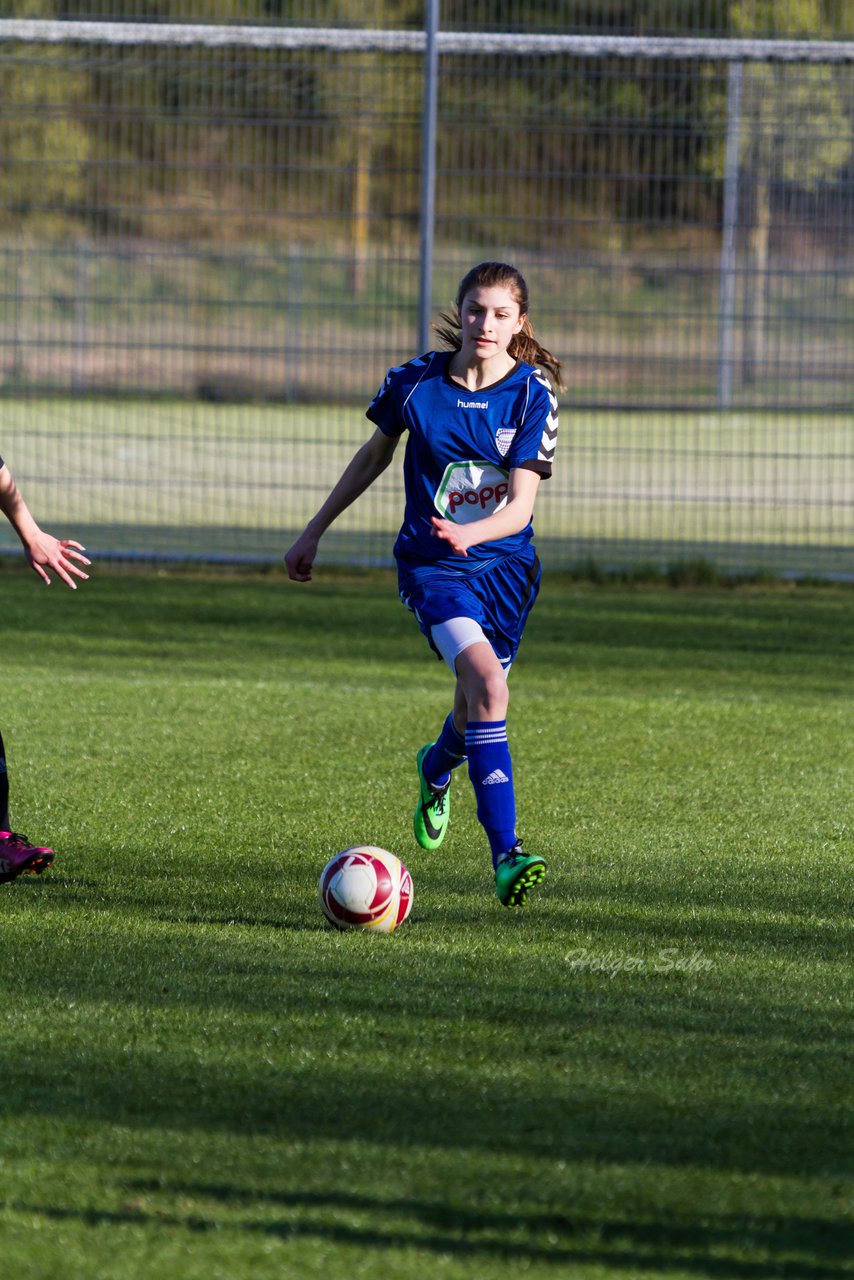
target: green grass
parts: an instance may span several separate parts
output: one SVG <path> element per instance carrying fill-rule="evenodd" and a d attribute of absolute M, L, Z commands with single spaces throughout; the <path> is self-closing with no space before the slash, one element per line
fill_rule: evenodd
<path fill-rule="evenodd" d="M 677 557 L 706 558 L 725 572 L 840 576 L 850 572 L 850 547 L 854 541 L 852 414 L 810 415 L 576 411 L 567 407 L 561 413 L 560 443 L 554 473 L 539 497 L 534 524 L 550 563 L 568 571 L 592 558 L 609 568 L 654 563 L 661 569 Z M 36 515 L 101 553 L 253 558 L 275 561 L 312 516 L 370 429 L 362 407 L 59 399 L 4 401 L 3 453 Z M 402 448 L 391 468 L 339 520 L 324 541 L 322 554 L 343 562 L 388 563 L 403 509 Z M 0 526 L 0 548 L 18 546 L 13 532 Z"/>
<path fill-rule="evenodd" d="M 550 860 L 550 877 L 523 912 L 504 911 L 495 899 L 469 785 L 460 777 L 449 839 L 440 854 L 420 852 L 411 836 L 415 752 L 447 711 L 450 677 L 429 654 L 386 575 L 326 576 L 301 589 L 277 576 L 111 575 L 100 567 L 82 591 L 45 590 L 17 569 L 3 574 L 4 735 L 9 756 L 16 825 L 60 851 L 53 872 L 0 887 L 5 962 L 0 1045 L 0 1258 L 13 1280 L 262 1279 L 277 1277 L 668 1277 L 840 1277 L 852 1274 L 851 1080 L 852 648 L 854 593 L 842 589 L 620 590 L 548 579 L 512 678 L 511 727 L 523 837 Z M 362 840 L 396 850 L 414 873 L 413 918 L 393 937 L 339 935 L 324 925 L 315 897 L 318 872 L 332 852 Z"/>

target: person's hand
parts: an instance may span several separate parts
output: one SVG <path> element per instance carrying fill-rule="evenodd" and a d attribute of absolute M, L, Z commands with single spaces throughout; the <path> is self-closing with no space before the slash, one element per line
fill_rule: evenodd
<path fill-rule="evenodd" d="M 311 571 L 318 547 L 318 538 L 304 531 L 285 555 L 284 560 L 290 580 L 305 582 L 310 581 L 312 576 Z"/>
<path fill-rule="evenodd" d="M 32 568 L 49 586 L 52 580 L 50 574 L 51 569 L 70 589 L 76 589 L 77 584 L 74 579 L 88 580 L 89 575 L 77 565 L 89 566 L 91 562 L 83 553 L 85 549 L 81 544 L 72 540 L 58 539 L 40 530 L 34 540 L 25 547 L 25 555 Z"/>
<path fill-rule="evenodd" d="M 431 520 L 433 527 L 433 536 L 440 538 L 447 542 L 454 553 L 463 556 L 467 556 L 468 548 L 471 544 L 471 537 L 466 531 L 468 526 L 458 524 L 443 518 L 433 516 Z"/>

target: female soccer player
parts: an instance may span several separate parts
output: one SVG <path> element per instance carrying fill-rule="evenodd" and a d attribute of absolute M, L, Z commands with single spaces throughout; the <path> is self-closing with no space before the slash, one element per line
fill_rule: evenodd
<path fill-rule="evenodd" d="M 490 843 L 498 898 L 508 908 L 524 903 L 528 890 L 544 878 L 547 866 L 542 856 L 526 854 L 517 836 L 513 771 L 506 730 L 508 701 L 507 676 L 540 585 L 540 566 L 532 541 L 532 514 L 541 478 L 550 476 L 557 429 L 557 402 L 551 383 L 560 388 L 560 363 L 536 340 L 528 320 L 528 288 L 518 269 L 505 263 L 485 262 L 470 270 L 459 285 L 455 312 L 436 331 L 452 349 L 430 352 L 390 370 L 366 413 L 377 430 L 351 460 L 331 493 L 284 557 L 291 580 L 309 581 L 320 538 L 333 521 L 388 467 L 402 433 L 409 431 L 404 460 L 405 513 L 394 548 L 401 599 L 414 614 L 426 639 L 456 676 L 455 702 L 436 740 L 417 753 L 420 793 L 414 820 L 415 839 L 426 849 L 438 849 L 448 829 L 451 772 L 467 760 L 479 818 Z"/>
<path fill-rule="evenodd" d="M 23 544 L 25 556 L 33 569 L 49 586 L 51 570 L 72 589 L 76 589 L 74 578 L 87 579 L 89 575 L 77 565 L 89 565 L 90 561 L 82 554 L 84 548 L 75 541 L 59 540 L 42 530 L 35 522 L 8 468 L 0 457 L 0 509 L 12 525 Z M 40 874 L 53 862 L 53 849 L 32 845 L 24 835 L 12 831 L 9 813 L 9 785 L 3 741 L 0 735 L 0 883 L 13 880 L 23 873 Z"/>

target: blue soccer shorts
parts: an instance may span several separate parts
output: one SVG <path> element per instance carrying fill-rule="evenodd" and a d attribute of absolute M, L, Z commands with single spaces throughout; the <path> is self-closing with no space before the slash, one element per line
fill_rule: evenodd
<path fill-rule="evenodd" d="M 470 619 L 479 625 L 506 671 L 515 659 L 527 620 L 539 592 L 542 567 L 532 547 L 522 554 L 497 560 L 473 572 L 398 561 L 398 582 L 401 601 L 413 612 L 423 633 L 437 656 L 442 657 L 433 639 L 432 629 L 452 619 Z"/>

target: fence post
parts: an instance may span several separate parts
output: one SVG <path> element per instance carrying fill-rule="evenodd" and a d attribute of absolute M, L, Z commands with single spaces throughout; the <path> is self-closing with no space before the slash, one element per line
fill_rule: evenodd
<path fill-rule="evenodd" d="M 431 345 L 432 290 L 435 224 L 436 144 L 438 88 L 438 34 L 440 0 L 428 0 L 426 7 L 426 40 L 424 70 L 424 93 L 422 127 L 422 172 L 420 226 L 419 342 L 419 352 L 425 352 Z"/>
<path fill-rule="evenodd" d="M 725 409 L 731 408 L 733 396 L 735 345 L 735 316 L 737 269 L 736 233 L 738 220 L 740 147 L 743 79 L 743 63 L 734 60 L 728 67 L 727 92 L 727 128 L 725 149 L 720 278 L 718 383 L 718 407 Z"/>
<path fill-rule="evenodd" d="M 75 242 L 74 265 L 75 288 L 73 303 L 73 319 L 71 388 L 73 392 L 83 392 L 88 389 L 89 377 L 89 313 L 90 291 L 90 247 L 88 239 L 81 237 Z"/>

